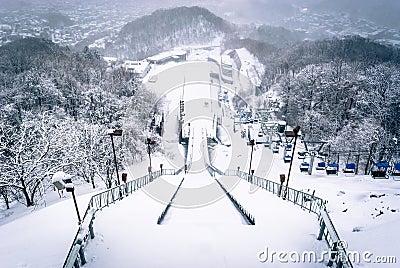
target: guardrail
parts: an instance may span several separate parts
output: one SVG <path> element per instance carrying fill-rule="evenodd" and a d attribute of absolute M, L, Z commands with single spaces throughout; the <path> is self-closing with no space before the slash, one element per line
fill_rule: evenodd
<path fill-rule="evenodd" d="M 236 176 L 249 182 L 259 187 L 279 196 L 283 195 L 282 193 L 286 192 L 286 199 L 291 202 L 302 207 L 302 208 L 319 215 L 320 210 L 322 206 L 325 206 L 326 201 L 314 195 L 288 187 L 272 181 L 249 174 L 239 170 L 231 170 L 223 174 L 227 176 Z"/>
<path fill-rule="evenodd" d="M 320 218 L 320 224 L 321 228 L 317 239 L 319 240 L 325 239 L 331 251 L 330 257 L 329 261 L 327 265 L 332 266 L 335 260 L 337 267 L 353 267 L 351 262 L 346 251 L 347 243 L 339 238 L 339 236 L 325 207 L 321 209 Z"/>
<path fill-rule="evenodd" d="M 216 181 L 228 197 L 234 205 L 235 207 L 245 220 L 246 221 L 248 225 L 255 225 L 255 220 L 254 216 L 249 213 L 233 196 L 233 195 L 229 193 L 219 180 L 215 178 Z"/>
<path fill-rule="evenodd" d="M 175 175 L 175 170 L 171 169 L 162 169 L 128 182 L 119 186 L 114 187 L 92 196 L 89 202 L 82 221 L 76 234 L 65 261 L 63 265 L 64 268 L 70 268 L 74 267 L 77 268 L 86 263 L 86 259 L 84 254 L 84 250 L 89 238 L 93 239 L 94 237 L 93 221 L 95 217 L 95 213 L 103 208 L 120 200 L 163 175 Z"/>
<path fill-rule="evenodd" d="M 170 174 L 173 175 L 178 175 L 184 170 L 184 166 L 183 166 L 174 172 L 176 173 L 174 174 Z"/>
<path fill-rule="evenodd" d="M 160 225 L 163 221 L 168 211 L 172 204 L 174 199 L 175 199 L 176 195 L 178 192 L 184 180 L 184 178 L 182 178 L 182 179 L 176 190 L 170 200 L 166 207 L 162 212 L 157 221 L 157 224 Z"/>
<path fill-rule="evenodd" d="M 320 224 L 320 231 L 317 240 L 325 239 L 331 251 L 331 255 L 327 265 L 332 266 L 334 262 L 338 268 L 353 268 L 353 266 L 346 251 L 346 247 L 342 245 L 345 242 L 341 240 L 326 209 L 326 205 L 327 201 L 317 197 L 313 194 L 306 193 L 280 184 L 275 182 L 246 173 L 239 170 L 226 170 L 222 175 L 229 176 L 236 176 L 272 193 L 282 197 L 300 207 L 314 213 L 318 216 Z M 283 195 L 282 193 L 287 193 Z"/>

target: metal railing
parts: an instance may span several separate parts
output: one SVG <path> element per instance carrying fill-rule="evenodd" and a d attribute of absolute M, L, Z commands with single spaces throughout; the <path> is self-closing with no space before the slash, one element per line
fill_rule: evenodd
<path fill-rule="evenodd" d="M 261 188 L 278 195 L 297 205 L 301 206 L 302 208 L 319 215 L 321 207 L 325 205 L 326 201 L 320 198 L 308 193 L 294 189 L 266 179 L 257 176 L 251 175 L 242 171 L 234 170 L 229 170 L 223 173 L 227 176 L 236 176 L 249 182 Z"/>
<path fill-rule="evenodd" d="M 233 204 L 237 210 L 242 216 L 249 226 L 250 225 L 255 225 L 255 219 L 253 215 L 249 212 L 234 198 L 232 194 L 228 192 L 221 182 L 217 179 L 215 177 L 215 179 L 218 184 L 222 189 L 228 197 Z"/>
<path fill-rule="evenodd" d="M 171 169 L 163 169 L 151 173 L 121 185 L 114 187 L 92 196 L 89 202 L 82 221 L 76 234 L 65 261 L 63 265 L 64 268 L 79 267 L 87 262 L 86 261 L 84 253 L 84 249 L 88 241 L 89 236 L 92 240 L 94 238 L 93 221 L 97 211 L 118 201 L 131 194 L 135 191 L 146 185 L 162 175 L 175 175 L 175 170 Z"/>
<path fill-rule="evenodd" d="M 320 240 L 324 238 L 328 245 L 331 250 L 330 257 L 329 261 L 327 265 L 331 267 L 335 261 L 337 267 L 353 267 L 353 266 L 346 251 L 347 243 L 339 238 L 339 236 L 327 211 L 324 207 L 321 211 L 319 219 L 320 219 L 320 224 L 321 228 L 317 239 Z"/>
<path fill-rule="evenodd" d="M 328 262 L 327 265 L 332 266 L 334 262 L 338 268 L 352 268 L 353 266 L 346 251 L 347 244 L 343 246 L 344 241 L 340 240 L 339 236 L 326 209 L 326 205 L 327 201 L 308 193 L 294 189 L 266 179 L 262 178 L 237 170 L 226 170 L 224 173 L 225 176 L 236 176 L 264 189 L 285 199 L 302 208 L 314 213 L 318 216 L 320 224 L 320 230 L 318 240 L 325 239 L 332 253 Z"/>
<path fill-rule="evenodd" d="M 168 211 L 172 204 L 184 180 L 184 178 L 182 178 L 182 179 L 176 190 L 170 200 L 166 207 L 162 212 L 157 221 L 158 226 L 159 225 L 163 222 L 165 217 L 168 212 Z"/>

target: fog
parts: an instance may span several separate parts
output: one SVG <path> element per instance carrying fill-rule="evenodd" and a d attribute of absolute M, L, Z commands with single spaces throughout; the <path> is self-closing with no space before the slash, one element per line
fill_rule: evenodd
<path fill-rule="evenodd" d="M 224 0 L 220 1 L 208 0 L 201 1 L 189 0 L 86 0 L 82 1 L 78 0 L 71 0 L 67 1 L 61 0 L 33 0 L 29 1 L 25 0 L 0 0 L 0 10 L 33 10 L 40 7 L 42 9 L 47 7 L 54 9 L 69 7 L 70 8 L 88 5 L 101 5 L 110 7 L 124 11 L 131 9 L 142 9 L 145 14 L 160 8 L 164 8 L 180 6 L 184 5 L 189 6 L 197 5 L 205 7 L 211 11 L 224 18 L 234 22 L 245 23 L 260 23 L 280 25 L 287 19 L 294 16 L 305 10 L 310 12 L 327 13 L 348 14 L 356 19 L 359 18 L 370 20 L 382 26 L 387 26 L 399 29 L 400 25 L 398 18 L 400 11 L 400 1 L 396 0 L 287 0 Z"/>

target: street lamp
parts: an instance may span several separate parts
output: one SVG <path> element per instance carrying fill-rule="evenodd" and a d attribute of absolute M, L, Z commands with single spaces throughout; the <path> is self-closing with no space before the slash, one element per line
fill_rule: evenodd
<path fill-rule="evenodd" d="M 251 146 L 251 154 L 250 163 L 249 170 L 248 174 L 252 173 L 251 172 L 252 159 L 253 155 L 253 150 L 255 143 L 254 139 L 253 139 L 248 142 L 247 143 L 248 146 Z"/>
<path fill-rule="evenodd" d="M 81 220 L 80 213 L 79 215 L 79 210 L 78 208 L 76 199 L 74 191 L 74 186 L 72 182 L 65 184 L 65 188 L 67 192 L 71 192 L 72 194 L 73 199 L 75 207 L 77 214 L 78 220 L 78 224 L 80 225 L 82 221 Z"/>
<path fill-rule="evenodd" d="M 74 186 L 71 178 L 72 176 L 62 171 L 58 171 L 53 174 L 52 178 L 52 182 L 59 192 L 65 189 L 66 189 L 67 192 L 71 192 L 74 202 L 78 218 L 78 224 L 80 225 L 82 221 L 79 212 L 74 191 Z"/>
<path fill-rule="evenodd" d="M 109 130 L 108 131 L 108 135 L 110 135 L 112 143 L 113 154 L 114 158 L 114 162 L 117 175 L 117 180 L 119 186 L 120 184 L 118 169 L 117 161 L 116 156 L 114 142 L 113 137 L 116 136 L 122 136 L 122 129 L 111 129 Z"/>
<path fill-rule="evenodd" d="M 154 145 L 155 143 L 155 141 L 150 138 L 147 138 L 146 142 L 144 143 L 147 144 L 147 149 L 149 157 L 149 172 L 151 172 L 152 165 L 151 162 L 151 149 L 150 145 Z"/>
<path fill-rule="evenodd" d="M 285 199 L 288 192 L 288 185 L 290 177 L 293 161 L 295 150 L 297 140 L 299 131 L 300 130 L 300 126 L 296 126 L 292 131 L 285 131 L 285 136 L 288 137 L 294 137 L 294 144 L 293 146 L 291 159 L 287 178 L 286 183 L 285 193 L 283 197 Z"/>

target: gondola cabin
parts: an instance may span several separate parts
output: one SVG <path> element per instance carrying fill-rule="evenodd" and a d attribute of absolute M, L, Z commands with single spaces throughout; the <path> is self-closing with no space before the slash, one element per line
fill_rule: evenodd
<path fill-rule="evenodd" d="M 394 180 L 400 180 L 400 163 L 395 163 L 397 164 L 394 164 L 391 175 Z"/>
<path fill-rule="evenodd" d="M 387 179 L 388 177 L 387 171 L 390 166 L 388 162 L 384 161 L 380 162 L 375 162 L 372 168 L 371 173 L 372 178 L 377 179 Z"/>
<path fill-rule="evenodd" d="M 343 174 L 344 172 L 345 176 L 354 176 L 355 174 L 356 167 L 355 163 L 346 163 L 345 168 L 343 170 Z"/>
<path fill-rule="evenodd" d="M 326 168 L 326 163 L 324 162 L 318 162 L 316 168 L 316 170 L 325 170 Z"/>
<path fill-rule="evenodd" d="M 339 165 L 336 163 L 330 163 L 332 164 L 328 164 L 328 166 L 326 168 L 326 174 L 329 175 L 338 175 L 338 173 Z"/>
<path fill-rule="evenodd" d="M 284 163 L 290 163 L 292 158 L 290 155 L 285 155 L 284 158 Z"/>
<path fill-rule="evenodd" d="M 310 164 L 306 162 L 302 162 L 304 163 L 301 163 L 300 167 L 300 171 L 303 172 L 308 172 L 308 171 Z"/>

